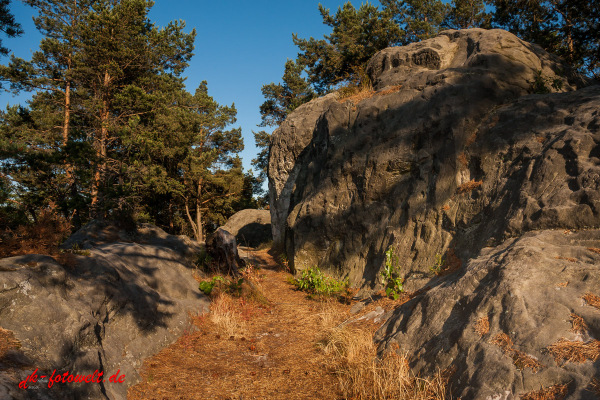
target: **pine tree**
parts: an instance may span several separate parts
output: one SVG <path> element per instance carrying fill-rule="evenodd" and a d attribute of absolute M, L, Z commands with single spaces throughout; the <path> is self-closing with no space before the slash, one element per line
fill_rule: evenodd
<path fill-rule="evenodd" d="M 12 38 L 13 37 L 20 36 L 23 32 L 20 24 L 15 21 L 14 15 L 10 12 L 9 8 L 10 0 L 0 0 L 0 31 L 4 32 L 5 35 Z M 2 39 L 0 39 L 0 55 L 7 55 L 10 50 L 2 45 Z"/>
<path fill-rule="evenodd" d="M 88 135 L 95 151 L 94 172 L 91 188 L 91 205 L 95 215 L 122 213 L 130 214 L 128 196 L 133 195 L 134 189 L 130 178 L 131 166 L 125 160 L 131 160 L 137 137 L 145 135 L 145 129 L 151 125 L 153 112 L 162 106 L 165 93 L 180 90 L 182 83 L 180 76 L 192 55 L 195 32 L 183 33 L 184 23 L 175 21 L 160 30 L 146 18 L 152 2 L 144 0 L 101 0 L 93 3 L 91 12 L 87 15 L 80 33 L 82 46 L 77 60 L 82 67 L 77 79 L 80 85 L 88 91 L 89 97 L 82 105 L 90 125 Z"/>
<path fill-rule="evenodd" d="M 600 76 L 600 5 L 597 1 L 575 0 L 495 0 L 493 3 L 496 9 L 494 16 L 494 25 L 509 30 L 525 40 L 538 44 L 548 51 L 559 55 L 576 68 L 589 75 Z"/>
<path fill-rule="evenodd" d="M 453 0 L 449 11 L 442 25 L 448 28 L 458 29 L 479 28 L 490 28 L 493 15 L 492 13 L 486 11 L 486 4 L 484 0 Z"/>
<path fill-rule="evenodd" d="M 285 65 L 285 69 L 281 84 L 272 83 L 262 86 L 261 92 L 265 98 L 265 102 L 260 106 L 261 120 L 260 126 L 278 126 L 284 121 L 288 114 L 298 107 L 314 98 L 315 94 L 307 81 L 301 76 L 305 66 L 293 60 L 288 60 Z"/>
<path fill-rule="evenodd" d="M 444 29 L 443 25 L 450 11 L 450 6 L 439 0 L 381 0 L 384 11 L 393 15 L 394 20 L 402 30 L 403 34 L 399 41 L 400 45 L 404 45 L 437 36 L 440 30 Z"/>
<path fill-rule="evenodd" d="M 181 195 L 186 216 L 194 236 L 199 241 L 204 240 L 205 233 L 206 217 L 214 224 L 225 221 L 217 215 L 233 215 L 233 201 L 241 195 L 243 187 L 243 177 L 240 160 L 236 155 L 244 148 L 240 128 L 226 129 L 235 122 L 237 112 L 234 105 L 228 106 L 221 106 L 209 95 L 206 82 L 202 82 L 193 96 L 189 96 L 183 105 L 186 112 L 181 121 L 181 133 L 187 137 L 188 154 L 178 167 L 183 173 L 183 182 L 185 187 Z"/>
<path fill-rule="evenodd" d="M 324 23 L 332 28 L 332 33 L 319 40 L 313 38 L 305 39 L 300 39 L 297 35 L 293 35 L 293 42 L 299 47 L 298 64 L 306 66 L 309 81 L 313 86 L 317 93 L 322 94 L 343 83 L 350 83 L 357 84 L 365 79 L 364 68 L 369 59 L 378 51 L 400 42 L 403 34 L 393 19 L 393 15 L 389 10 L 379 11 L 377 7 L 369 3 L 363 3 L 357 11 L 349 0 L 338 9 L 335 15 L 331 15 L 329 10 L 319 4 L 319 9 Z"/>

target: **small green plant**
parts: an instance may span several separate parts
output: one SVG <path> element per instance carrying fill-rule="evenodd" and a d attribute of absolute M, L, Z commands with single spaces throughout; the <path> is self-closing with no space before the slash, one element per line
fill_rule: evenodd
<path fill-rule="evenodd" d="M 219 275 L 215 275 L 210 281 L 203 281 L 199 283 L 199 290 L 201 290 L 204 294 L 208 296 L 211 294 L 214 287 L 217 283 L 218 282 L 225 284 L 226 284 L 226 282 L 225 278 Z"/>
<path fill-rule="evenodd" d="M 436 261 L 434 265 L 430 267 L 430 271 L 435 275 L 439 275 L 443 272 L 444 262 L 441 254 L 436 254 Z"/>
<path fill-rule="evenodd" d="M 399 259 L 394 253 L 393 248 L 391 245 L 385 253 L 386 258 L 384 268 L 381 274 L 384 281 L 386 296 L 397 300 L 404 291 L 403 285 L 404 279 L 400 277 Z"/>
<path fill-rule="evenodd" d="M 348 280 L 338 280 L 323 273 L 319 268 L 315 266 L 302 271 L 301 278 L 293 279 L 291 283 L 301 290 L 312 294 L 323 295 L 332 295 L 340 292 L 347 288 L 349 284 Z"/>
<path fill-rule="evenodd" d="M 551 93 L 552 89 L 558 91 L 562 89 L 563 83 L 559 78 L 551 79 L 543 75 L 541 70 L 535 71 L 534 81 L 532 82 L 530 90 L 534 93 L 539 94 L 544 94 Z"/>

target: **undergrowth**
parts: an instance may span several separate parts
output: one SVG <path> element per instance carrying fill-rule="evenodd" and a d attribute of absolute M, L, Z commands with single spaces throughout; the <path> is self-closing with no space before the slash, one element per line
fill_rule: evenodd
<path fill-rule="evenodd" d="M 315 295 L 324 295 L 329 296 L 341 293 L 343 291 L 349 287 L 349 280 L 338 280 L 322 272 L 318 267 L 314 266 L 302 271 L 300 278 L 292 278 L 291 283 L 300 290 Z"/>
<path fill-rule="evenodd" d="M 383 271 L 381 273 L 385 286 L 385 290 L 386 296 L 397 300 L 404 291 L 403 282 L 404 284 L 404 279 L 400 275 L 400 270 L 398 257 L 394 253 L 393 248 L 391 245 L 385 253 L 385 262 Z"/>

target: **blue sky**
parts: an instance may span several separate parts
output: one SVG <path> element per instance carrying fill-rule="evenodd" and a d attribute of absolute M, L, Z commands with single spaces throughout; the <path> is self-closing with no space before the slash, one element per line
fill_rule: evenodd
<path fill-rule="evenodd" d="M 257 151 L 252 133 L 260 122 L 259 106 L 264 100 L 260 91 L 262 85 L 271 82 L 279 82 L 283 73 L 284 64 L 287 59 L 296 57 L 297 50 L 292 41 L 292 34 L 296 33 L 301 37 L 306 38 L 311 36 L 320 38 L 329 32 L 329 28 L 323 24 L 318 8 L 319 2 L 333 12 L 346 1 L 342 0 L 301 1 L 233 0 L 201 1 L 195 0 L 156 0 L 150 14 L 150 20 L 162 27 L 172 20 L 185 20 L 188 30 L 196 29 L 195 55 L 185 73 L 187 90 L 193 92 L 201 81 L 206 80 L 210 94 L 221 104 L 235 104 L 238 111 L 237 125 L 241 127 L 246 149 L 241 154 L 245 170 L 249 169 L 251 160 L 256 156 Z M 33 10 L 17 0 L 13 0 L 11 10 L 25 31 L 23 37 L 12 39 L 3 38 L 3 44 L 14 52 L 16 56 L 28 59 L 38 48 L 41 37 L 32 23 Z M 3 91 L 0 95 L 0 107 L 25 101 L 29 96 L 25 94 L 15 97 Z M 357 8 L 362 1 L 352 1 Z M 3 58 L 0 62 L 7 63 L 9 59 Z"/>

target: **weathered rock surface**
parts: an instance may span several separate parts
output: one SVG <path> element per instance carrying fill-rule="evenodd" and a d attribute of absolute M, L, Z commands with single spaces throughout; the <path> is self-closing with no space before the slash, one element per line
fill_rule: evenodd
<path fill-rule="evenodd" d="M 0 260 L 0 326 L 13 332 L 22 345 L 21 363 L 30 367 L 23 370 L 14 369 L 0 373 L 0 398 L 28 399 L 107 398 L 124 400 L 128 386 L 137 383 L 143 359 L 154 354 L 171 343 L 189 327 L 189 315 L 208 311 L 208 299 L 199 291 L 185 257 L 168 247 L 187 247 L 183 241 L 175 246 L 176 237 L 170 237 L 156 227 L 146 226 L 142 230 L 154 231 L 146 238 L 156 244 L 147 244 L 118 242 L 99 245 L 90 249 L 88 255 L 74 255 L 77 265 L 73 267 L 62 266 L 49 256 L 33 255 L 14 257 Z M 55 368 L 59 373 L 90 374 L 97 370 L 104 371 L 106 380 L 100 384 L 55 384 L 50 390 L 44 382 L 23 391 L 16 385 L 36 368 L 40 368 L 37 375 L 50 375 Z M 108 382 L 108 377 L 118 371 L 126 376 L 124 384 Z"/>
<path fill-rule="evenodd" d="M 245 209 L 236 213 L 228 219 L 226 223 L 222 228 L 236 237 L 237 244 L 248 247 L 257 247 L 272 241 L 271 222 L 270 210 Z"/>
<path fill-rule="evenodd" d="M 386 49 L 373 57 L 368 68 L 376 92 L 359 102 L 338 100 L 335 93 L 297 108 L 273 135 L 269 168 L 270 204 L 275 245 L 282 246 L 296 271 L 314 265 L 338 271 L 356 284 L 376 286 L 387 248 L 394 246 L 408 291 L 427 290 L 395 311 L 378 334 L 384 348 L 396 341 L 413 357 L 413 367 L 423 375 L 451 365 L 457 369 L 452 381 L 456 396 L 465 399 L 510 399 L 532 390 L 570 382 L 569 399 L 593 398 L 588 386 L 592 377 L 600 377 L 600 360 L 558 365 L 546 349 L 562 337 L 575 340 L 600 339 L 600 311 L 587 305 L 581 298 L 587 291 L 600 296 L 600 258 L 588 248 L 600 248 L 600 86 L 588 86 L 563 76 L 564 68 L 556 58 L 502 30 L 447 31 L 436 38 L 404 47 Z M 506 332 L 517 350 L 535 357 L 544 367 L 536 374 L 528 368 L 522 371 L 489 339 Z M 570 313 L 583 317 L 588 326 L 588 333 L 578 336 L 570 332 Z M 480 339 L 472 327 L 484 315 L 490 319 L 490 333 Z M 438 278 L 429 271 L 442 255 L 443 266 L 457 271 Z M 565 288 L 556 285 L 569 281 Z"/>
<path fill-rule="evenodd" d="M 453 366 L 457 368 L 451 379 L 456 398 L 471 399 L 506 399 L 558 384 L 569 384 L 569 399 L 595 399 L 589 383 L 600 374 L 600 360 L 581 363 L 557 363 L 548 348 L 563 338 L 570 341 L 587 342 L 600 337 L 600 310 L 586 303 L 582 298 L 588 292 L 600 293 L 600 254 L 590 250 L 600 248 L 600 230 L 589 230 L 573 233 L 569 231 L 547 230 L 527 233 L 518 239 L 510 239 L 501 245 L 483 249 L 478 257 L 473 259 L 456 275 L 437 281 L 432 289 L 397 308 L 389 320 L 378 332 L 376 339 L 383 340 L 386 347 L 397 342 L 401 349 L 411 355 L 413 367 L 422 374 L 431 374 Z M 507 334 L 514 344 L 514 348 L 541 364 L 537 373 L 530 367 L 522 368 L 496 344 L 490 343 L 501 333 Z M 584 334 L 572 331 L 572 314 L 582 317 L 588 328 Z M 482 318 L 489 320 L 489 333 L 480 336 L 475 329 Z"/>
<path fill-rule="evenodd" d="M 574 87 L 554 72 L 563 68 L 550 55 L 503 30 L 449 31 L 439 37 L 409 46 L 383 50 L 368 64 L 377 93 L 357 104 L 336 101 L 335 93 L 298 108 L 273 135 L 269 171 L 272 222 L 275 245 L 283 245 L 293 267 L 299 270 L 313 265 L 340 270 L 354 282 L 373 283 L 383 263 L 385 250 L 393 244 L 407 277 L 410 291 L 426 285 L 427 275 L 437 256 L 453 249 L 462 261 L 476 255 L 482 246 L 536 228 L 599 226 L 597 157 L 599 89 L 594 86 L 581 91 L 527 96 L 533 89 L 536 73 L 541 70 L 544 79 L 561 81 L 563 91 Z M 438 57 L 440 62 L 426 61 Z"/>

